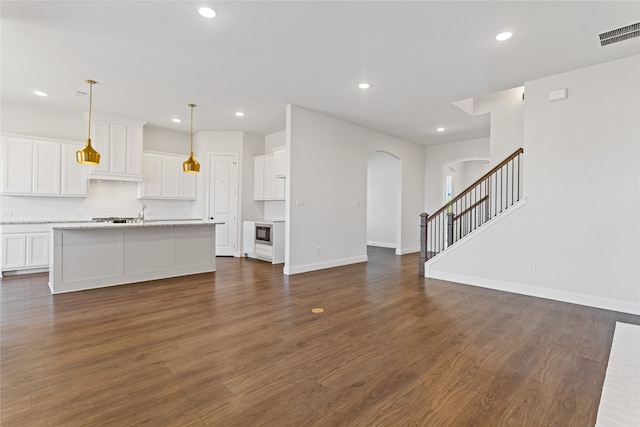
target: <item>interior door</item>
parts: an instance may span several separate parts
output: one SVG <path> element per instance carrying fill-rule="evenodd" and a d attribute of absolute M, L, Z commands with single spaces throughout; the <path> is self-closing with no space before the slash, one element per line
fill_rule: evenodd
<path fill-rule="evenodd" d="M 211 154 L 209 158 L 209 219 L 225 223 L 216 226 L 216 255 L 221 256 L 234 256 L 236 252 L 238 229 L 237 215 L 238 201 L 238 154 Z"/>

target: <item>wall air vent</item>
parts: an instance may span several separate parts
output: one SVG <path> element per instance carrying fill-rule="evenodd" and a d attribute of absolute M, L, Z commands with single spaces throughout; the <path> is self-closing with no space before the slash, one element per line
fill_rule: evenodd
<path fill-rule="evenodd" d="M 605 32 L 599 34 L 599 38 L 601 46 L 604 46 L 640 36 L 640 22 L 632 24 Z"/>

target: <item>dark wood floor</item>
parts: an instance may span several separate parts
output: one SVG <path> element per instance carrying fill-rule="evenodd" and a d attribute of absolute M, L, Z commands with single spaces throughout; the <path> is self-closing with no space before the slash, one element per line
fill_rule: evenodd
<path fill-rule="evenodd" d="M 1 280 L 1 426 L 375 426 L 593 426 L 595 419 L 616 320 L 639 324 L 640 317 L 417 277 L 417 254 L 398 257 L 386 249 L 370 248 L 370 262 L 288 277 L 281 275 L 281 267 L 247 259 L 219 258 L 217 273 L 51 296 L 45 274 L 6 278 Z M 323 314 L 311 313 L 316 306 L 326 309 Z"/>

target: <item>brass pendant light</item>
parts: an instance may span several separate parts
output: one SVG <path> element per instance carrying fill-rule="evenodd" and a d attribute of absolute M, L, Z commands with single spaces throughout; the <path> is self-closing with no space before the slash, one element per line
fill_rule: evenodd
<path fill-rule="evenodd" d="M 189 173 L 198 173 L 200 169 L 200 164 L 195 160 L 193 150 L 193 108 L 197 106 L 194 104 L 187 104 L 191 109 L 191 116 L 190 139 L 190 155 L 188 159 L 183 163 L 183 171 Z"/>
<path fill-rule="evenodd" d="M 86 144 L 84 148 L 76 152 L 76 159 L 78 164 L 98 165 L 100 161 L 100 154 L 93 148 L 91 144 L 90 131 L 91 125 L 92 103 L 92 86 L 98 82 L 91 80 L 86 80 L 86 82 L 90 84 L 90 101 L 88 133 Z"/>

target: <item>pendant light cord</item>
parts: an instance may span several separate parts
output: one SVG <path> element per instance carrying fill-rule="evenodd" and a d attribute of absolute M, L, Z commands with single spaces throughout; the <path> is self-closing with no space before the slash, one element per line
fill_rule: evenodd
<path fill-rule="evenodd" d="M 90 99 L 90 103 L 89 118 L 88 123 L 89 121 L 88 130 L 88 134 L 87 138 L 90 139 L 91 120 L 92 116 L 92 88 L 94 83 L 96 83 L 95 81 L 91 80 L 86 80 L 86 82 L 90 84 L 90 95 L 89 93 Z"/>

